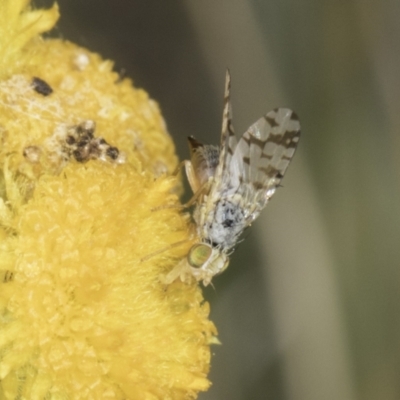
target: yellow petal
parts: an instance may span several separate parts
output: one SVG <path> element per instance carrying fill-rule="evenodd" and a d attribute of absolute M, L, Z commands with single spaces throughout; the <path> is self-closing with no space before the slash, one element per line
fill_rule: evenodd
<path fill-rule="evenodd" d="M 52 26 L 56 18 L 56 6 L 47 11 L 22 10 L 27 1 L 1 1 L 0 21 L 6 21 L 10 29 L 1 24 L 0 60 L 8 60 L 7 73 L 0 76 L 0 274 L 0 399 L 189 399 L 209 387 L 210 344 L 216 342 L 216 330 L 209 318 L 209 305 L 204 302 L 199 286 L 178 282 L 165 286 L 162 279 L 187 253 L 191 245 L 189 216 L 168 205 L 178 204 L 179 180 L 168 175 L 178 165 L 174 147 L 156 103 L 142 90 L 134 88 L 130 79 L 121 81 L 112 68 L 112 63 L 85 49 L 61 40 L 38 40 L 37 34 Z"/>
<path fill-rule="evenodd" d="M 13 68 L 20 66 L 25 58 L 21 52 L 22 48 L 32 39 L 37 39 L 39 34 L 49 30 L 54 26 L 59 17 L 59 11 L 56 2 L 49 10 L 31 10 L 28 6 L 30 0 L 0 0 L 0 61 L 0 77 L 7 76 Z"/>

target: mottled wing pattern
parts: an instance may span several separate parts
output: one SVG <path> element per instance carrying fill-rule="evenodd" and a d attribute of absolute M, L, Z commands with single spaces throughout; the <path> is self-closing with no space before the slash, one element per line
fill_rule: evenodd
<path fill-rule="evenodd" d="M 229 165 L 229 174 L 231 181 L 231 190 L 239 193 L 246 199 L 244 203 L 254 220 L 271 197 L 279 185 L 294 154 L 300 137 L 300 124 L 297 116 L 291 109 L 279 108 L 269 112 L 252 125 L 244 134 L 237 145 Z"/>
<path fill-rule="evenodd" d="M 212 189 L 217 192 L 219 191 L 219 187 L 223 184 L 222 180 L 228 169 L 237 143 L 232 123 L 232 110 L 230 96 L 231 79 L 229 70 L 226 70 L 226 76 L 224 98 L 223 119 L 222 124 L 222 128 L 219 160 L 215 175 L 214 184 Z"/>
<path fill-rule="evenodd" d="M 227 170 L 235 148 L 237 143 L 232 124 L 232 109 L 230 99 L 230 74 L 228 69 L 226 73 L 223 115 L 222 129 L 220 146 L 205 145 L 192 137 L 188 138 L 191 157 L 191 162 L 193 170 L 200 185 L 205 183 L 209 177 L 214 177 L 210 191 L 217 195 L 220 192 L 223 185 L 223 176 L 227 174 Z"/>

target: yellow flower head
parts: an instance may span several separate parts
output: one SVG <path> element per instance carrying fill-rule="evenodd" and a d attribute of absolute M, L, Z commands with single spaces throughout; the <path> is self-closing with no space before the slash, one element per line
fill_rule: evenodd
<path fill-rule="evenodd" d="M 180 185 L 177 179 L 168 175 L 177 165 L 174 148 L 156 103 L 143 91 L 132 87 L 132 83 L 112 71 L 112 63 L 71 43 L 59 40 L 42 40 L 38 34 L 53 27 L 58 17 L 57 6 L 47 10 L 29 10 L 27 1 L 0 0 L 0 350 L 0 399 L 187 399 L 208 388 L 209 346 L 216 336 L 215 326 L 208 319 L 209 310 L 196 283 L 189 285 L 178 282 L 165 286 L 161 279 L 190 249 L 188 217 L 171 208 L 161 207 L 176 202 Z"/>

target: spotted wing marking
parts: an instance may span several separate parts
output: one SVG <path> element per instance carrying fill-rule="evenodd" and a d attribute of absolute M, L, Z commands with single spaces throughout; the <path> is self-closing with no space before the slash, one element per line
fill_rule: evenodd
<path fill-rule="evenodd" d="M 224 192 L 230 193 L 243 190 L 248 192 L 254 190 L 266 200 L 262 203 L 261 208 L 265 206 L 266 202 L 272 195 L 283 177 L 288 165 L 294 154 L 300 136 L 300 125 L 297 115 L 290 109 L 280 108 L 272 110 L 253 124 L 243 135 L 238 144 L 235 136 L 232 121 L 232 110 L 230 96 L 231 79 L 228 69 L 226 73 L 224 104 L 219 161 L 215 171 L 214 180 L 211 190 L 212 194 L 218 196 Z M 263 197 L 258 193 L 261 191 L 265 192 Z"/>
<path fill-rule="evenodd" d="M 229 70 L 227 70 L 226 73 L 224 100 L 223 116 L 219 160 L 218 165 L 216 169 L 215 176 L 215 181 L 217 185 L 222 179 L 224 173 L 227 169 L 230 164 L 237 142 L 234 131 L 232 121 L 232 109 L 230 97 L 231 79 Z"/>
<path fill-rule="evenodd" d="M 210 191 L 216 194 L 220 191 L 221 186 L 223 182 L 223 177 L 226 173 L 231 162 L 232 157 L 237 144 L 232 122 L 232 109 L 230 97 L 231 79 L 229 70 L 226 71 L 222 125 L 221 139 L 219 147 L 211 145 L 205 145 L 193 138 L 189 136 L 189 145 L 191 156 L 189 169 L 186 165 L 186 172 L 192 188 L 194 192 L 199 188 L 212 176 L 211 187 L 207 187 L 207 192 Z"/>
<path fill-rule="evenodd" d="M 279 108 L 271 111 L 254 123 L 244 134 L 237 145 L 229 165 L 230 187 L 246 198 L 245 202 L 254 219 L 258 216 L 279 185 L 296 150 L 300 135 L 300 125 L 298 117 L 291 109 Z"/>

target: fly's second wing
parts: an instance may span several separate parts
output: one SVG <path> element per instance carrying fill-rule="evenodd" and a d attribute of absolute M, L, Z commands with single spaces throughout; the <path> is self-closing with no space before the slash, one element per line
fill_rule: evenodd
<path fill-rule="evenodd" d="M 237 144 L 237 141 L 234 132 L 232 121 L 232 110 L 230 96 L 230 74 L 228 69 L 226 75 L 224 99 L 223 119 L 222 126 L 219 160 L 214 177 L 214 181 L 211 190 L 211 197 L 219 196 L 225 184 L 224 181 L 227 179 L 228 169 Z"/>

